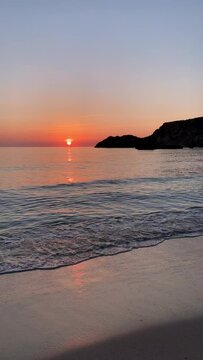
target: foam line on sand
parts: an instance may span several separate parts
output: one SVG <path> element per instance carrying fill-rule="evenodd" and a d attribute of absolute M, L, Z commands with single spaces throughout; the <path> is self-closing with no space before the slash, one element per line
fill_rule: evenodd
<path fill-rule="evenodd" d="M 203 288 L 202 284 L 203 274 L 203 237 L 166 241 L 155 247 L 141 249 L 111 257 L 102 257 L 72 266 L 52 271 L 41 271 L 4 275 L 0 276 L 0 317 L 1 321 L 0 338 L 0 358 L 4 360 L 39 360 L 92 359 L 105 360 L 109 359 L 166 360 L 203 360 Z"/>

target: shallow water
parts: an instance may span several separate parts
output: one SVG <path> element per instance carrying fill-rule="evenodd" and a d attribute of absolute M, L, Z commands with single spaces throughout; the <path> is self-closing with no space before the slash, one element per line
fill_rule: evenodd
<path fill-rule="evenodd" d="M 44 269 L 73 264 L 88 259 L 98 256 L 114 254 L 139 247 L 154 245 L 164 240 L 177 237 L 203 235 L 203 149 L 162 150 L 150 151 L 139 151 L 132 149 L 57 148 L 0 148 L 0 273 L 28 270 L 40 268 Z"/>

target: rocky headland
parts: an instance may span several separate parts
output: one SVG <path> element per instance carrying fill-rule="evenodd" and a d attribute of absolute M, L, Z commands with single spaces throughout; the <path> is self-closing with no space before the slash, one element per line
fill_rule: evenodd
<path fill-rule="evenodd" d="M 164 123 L 160 128 L 156 130 L 149 136 L 142 138 L 132 135 L 114 136 L 110 136 L 95 145 L 96 148 L 135 148 L 141 150 L 168 149 L 179 149 L 185 147 L 203 147 L 203 117 L 199 117 L 193 119 L 183 120 L 168 122 Z"/>

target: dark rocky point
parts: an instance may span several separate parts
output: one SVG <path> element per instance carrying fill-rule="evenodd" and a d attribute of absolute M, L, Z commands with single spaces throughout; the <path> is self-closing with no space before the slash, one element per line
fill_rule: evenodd
<path fill-rule="evenodd" d="M 115 136 L 116 137 L 111 136 L 96 144 L 95 148 L 135 148 L 141 150 L 168 149 L 180 149 L 184 147 L 190 147 L 188 148 L 199 147 L 203 147 L 203 117 L 201 117 L 192 119 L 168 122 L 165 123 L 151 135 L 143 138 L 131 135 Z"/>

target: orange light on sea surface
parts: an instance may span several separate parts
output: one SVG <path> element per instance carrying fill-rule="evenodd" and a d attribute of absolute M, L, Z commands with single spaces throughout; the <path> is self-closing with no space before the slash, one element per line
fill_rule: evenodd
<path fill-rule="evenodd" d="M 69 146 L 71 146 L 73 141 L 71 138 L 67 138 L 66 140 L 66 144 Z"/>

